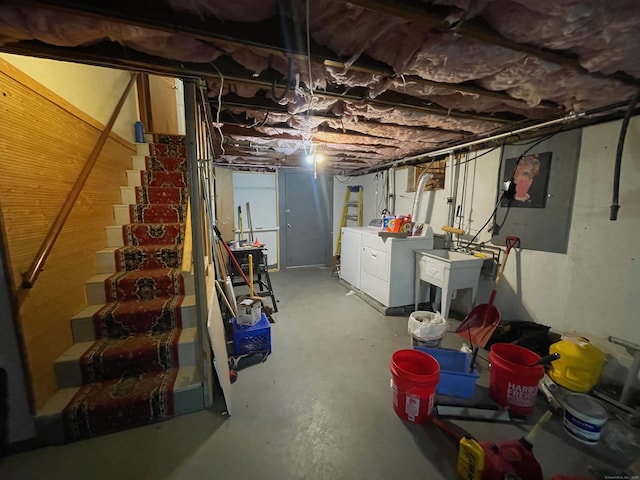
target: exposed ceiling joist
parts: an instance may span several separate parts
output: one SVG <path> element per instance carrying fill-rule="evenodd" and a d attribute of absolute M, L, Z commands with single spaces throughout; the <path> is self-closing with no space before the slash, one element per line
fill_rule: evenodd
<path fill-rule="evenodd" d="M 511 123 L 524 120 L 522 116 L 508 112 L 491 115 L 483 115 L 451 109 L 444 108 L 432 102 L 399 92 L 387 91 L 373 98 L 368 98 L 366 89 L 359 87 L 348 88 L 336 87 L 334 91 L 322 90 L 314 90 L 313 95 L 319 98 L 343 102 L 348 101 L 355 104 L 365 104 L 394 107 L 420 111 L 434 115 L 499 123 Z M 269 91 L 274 87 L 279 91 L 286 90 L 289 79 L 284 79 L 278 72 L 266 72 L 257 76 L 227 57 L 216 60 L 215 64 L 226 83 L 234 83 L 252 85 L 261 87 Z"/>
<path fill-rule="evenodd" d="M 29 3 L 40 4 L 66 12 L 121 22 L 134 26 L 148 28 L 165 32 L 185 34 L 193 38 L 205 41 L 210 40 L 222 41 L 239 46 L 249 46 L 271 54 L 284 55 L 294 55 L 306 59 L 308 55 L 307 51 L 285 41 L 282 33 L 283 21 L 272 20 L 249 24 L 239 24 L 235 22 L 223 22 L 211 18 L 203 19 L 173 11 L 169 7 L 156 3 L 151 9 L 142 2 L 138 3 L 126 0 L 113 0 L 108 2 L 69 0 L 29 0 Z M 333 67 L 379 75 L 388 78 L 394 78 L 398 75 L 387 65 L 363 55 L 357 60 L 347 62 L 328 49 L 314 43 L 310 49 L 311 59 Z M 504 92 L 490 90 L 467 82 L 463 83 L 436 82 L 413 75 L 404 75 L 405 80 L 427 86 L 445 89 L 467 94 L 490 97 L 509 102 L 527 104 L 522 99 L 516 98 Z M 423 12 L 422 17 L 442 29 L 445 24 L 444 18 Z M 386 1 L 362 0 L 350 3 L 361 3 L 367 8 L 382 8 Z M 572 61 L 571 67 L 580 68 L 575 59 L 554 53 L 558 60 L 557 64 L 565 64 Z M 391 10 L 398 16 L 405 17 L 412 12 L 397 5 Z M 549 108 L 559 108 L 554 102 L 542 101 L 539 106 Z M 482 36 L 490 39 L 494 37 L 501 38 L 494 33 L 487 31 Z M 295 32 L 294 25 L 287 25 L 288 30 Z M 515 50 L 520 44 L 509 42 Z M 242 31 L 242 38 L 237 35 L 237 31 Z M 540 50 L 540 59 L 545 51 Z"/>
<path fill-rule="evenodd" d="M 147 0 L 5 0 L 0 3 L 0 51 L 166 75 L 202 79 L 200 91 L 212 112 L 205 115 L 226 139 L 216 160 L 227 162 L 242 158 L 246 168 L 298 165 L 299 155 L 311 142 L 327 150 L 333 164 L 359 174 L 387 166 L 414 162 L 444 151 L 489 145 L 494 134 L 508 140 L 514 131 L 536 134 L 546 131 L 543 125 L 568 118 L 572 126 L 583 124 L 571 115 L 593 112 L 584 122 L 596 123 L 634 96 L 640 73 L 634 45 L 639 43 L 640 4 L 633 0 L 620 0 L 619 8 L 610 8 L 595 0 L 559 0 L 541 6 L 534 0 L 467 1 L 453 0 L 249 0 L 238 2 L 164 0 L 151 3 Z"/>

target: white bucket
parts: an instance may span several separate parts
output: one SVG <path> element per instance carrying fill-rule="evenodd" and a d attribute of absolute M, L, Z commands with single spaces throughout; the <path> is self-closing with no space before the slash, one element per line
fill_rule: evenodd
<path fill-rule="evenodd" d="M 439 312 L 415 311 L 410 314 L 408 325 L 408 332 L 412 338 L 412 346 L 429 347 L 439 347 L 444 336 L 445 336 L 448 324 L 446 320 Z"/>
<path fill-rule="evenodd" d="M 598 401 L 587 395 L 583 394 L 570 394 L 565 398 L 564 403 L 565 408 L 563 426 L 564 430 L 571 436 L 582 443 L 589 445 L 596 445 L 599 441 L 603 427 L 608 417 L 607 411 Z"/>

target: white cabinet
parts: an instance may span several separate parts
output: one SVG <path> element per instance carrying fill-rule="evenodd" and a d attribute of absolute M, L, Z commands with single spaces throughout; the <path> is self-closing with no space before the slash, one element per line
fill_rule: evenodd
<path fill-rule="evenodd" d="M 417 237 L 397 238 L 391 237 L 384 239 L 378 235 L 378 230 L 374 230 L 367 227 L 344 227 L 342 231 L 341 260 L 341 278 L 379 302 L 386 307 L 395 307 L 413 304 L 414 270 L 415 266 L 414 257 L 414 250 L 433 249 L 433 234 L 430 227 L 424 237 Z"/>

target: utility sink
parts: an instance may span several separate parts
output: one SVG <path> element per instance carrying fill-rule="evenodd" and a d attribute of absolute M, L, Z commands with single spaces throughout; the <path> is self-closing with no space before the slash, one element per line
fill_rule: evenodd
<path fill-rule="evenodd" d="M 477 266 L 481 269 L 484 259 L 476 257 L 472 255 L 460 252 L 442 249 L 435 249 L 433 250 L 424 250 L 420 251 L 420 254 L 434 259 L 439 262 L 446 262 L 450 264 L 450 268 L 473 268 Z"/>
<path fill-rule="evenodd" d="M 447 318 L 451 301 L 458 289 L 471 289 L 471 297 L 472 305 L 475 300 L 480 273 L 484 259 L 464 253 L 442 249 L 416 250 L 415 289 L 414 295 L 415 307 L 423 300 L 420 285 L 421 281 L 442 289 L 441 313 Z"/>

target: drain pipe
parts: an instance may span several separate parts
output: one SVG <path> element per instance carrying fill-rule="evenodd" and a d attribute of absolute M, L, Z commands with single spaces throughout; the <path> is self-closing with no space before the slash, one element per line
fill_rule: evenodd
<path fill-rule="evenodd" d="M 390 213 L 395 216 L 396 194 L 396 168 L 395 166 L 390 168 L 390 173 L 391 171 L 393 175 L 391 183 L 391 187 L 393 191 L 392 195 L 390 192 Z M 412 216 L 412 221 L 414 221 L 413 218 Z"/>
<path fill-rule="evenodd" d="M 417 219 L 425 187 L 427 182 L 435 176 L 429 173 L 429 169 L 428 168 L 419 176 L 413 203 L 411 214 L 411 221 L 418 223 L 423 223 L 417 221 Z"/>
<path fill-rule="evenodd" d="M 623 119 L 618 141 L 614 169 L 613 189 L 612 202 L 610 209 L 610 221 L 616 221 L 617 219 L 618 211 L 620 207 L 618 202 L 619 200 L 619 193 L 621 169 L 622 157 L 626 134 L 629 122 L 634 108 L 637 103 L 640 96 L 640 89 L 639 89 L 629 104 L 628 108 Z"/>
<path fill-rule="evenodd" d="M 450 174 L 447 176 L 450 177 L 449 190 L 450 194 L 447 198 L 448 213 L 447 220 L 447 225 L 453 227 L 455 226 L 455 211 L 457 199 L 457 195 L 459 172 L 459 164 L 455 160 L 455 154 L 449 154 L 449 164 L 448 166 Z M 451 248 L 453 244 L 453 235 L 450 231 L 446 231 L 444 245 L 445 249 Z"/>

